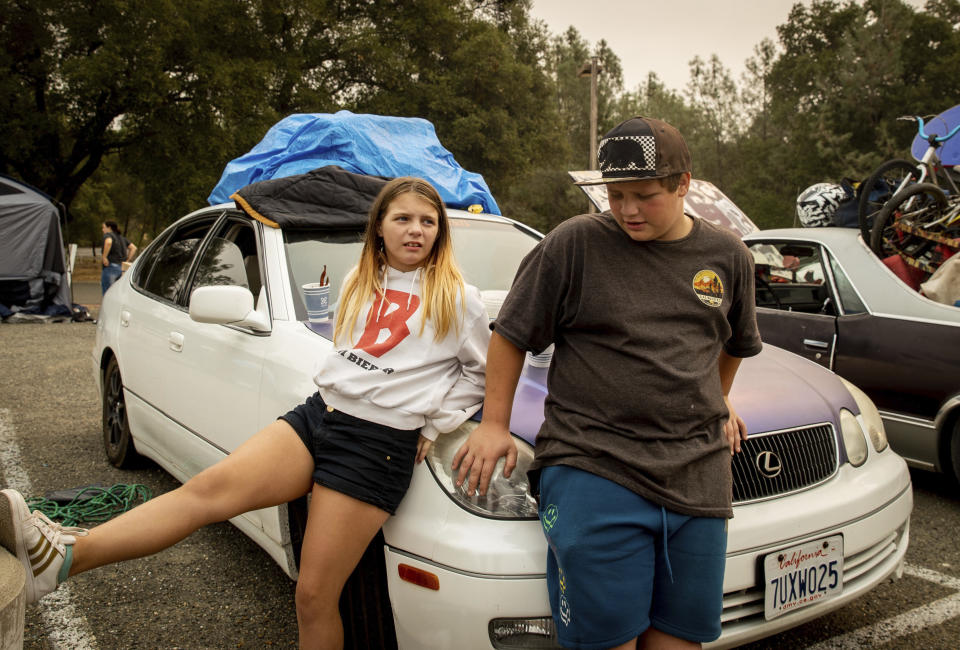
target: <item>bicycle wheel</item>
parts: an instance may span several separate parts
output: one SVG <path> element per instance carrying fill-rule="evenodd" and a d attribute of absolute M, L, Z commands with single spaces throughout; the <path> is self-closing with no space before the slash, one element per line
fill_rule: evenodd
<path fill-rule="evenodd" d="M 912 182 L 916 182 L 919 178 L 919 171 L 915 163 L 902 159 L 891 159 L 881 164 L 859 188 L 858 217 L 859 226 L 864 242 L 869 243 L 871 239 L 871 232 L 876 216 L 887 201 L 891 199 L 904 180 L 908 179 Z"/>
<path fill-rule="evenodd" d="M 933 242 L 927 239 L 901 231 L 896 227 L 901 218 L 908 217 L 913 223 L 926 223 L 939 218 L 950 203 L 944 193 L 937 185 L 930 183 L 918 183 L 910 186 L 898 193 L 884 205 L 877 216 L 871 233 L 870 244 L 872 250 L 881 258 L 900 253 L 915 260 L 932 246 Z"/>

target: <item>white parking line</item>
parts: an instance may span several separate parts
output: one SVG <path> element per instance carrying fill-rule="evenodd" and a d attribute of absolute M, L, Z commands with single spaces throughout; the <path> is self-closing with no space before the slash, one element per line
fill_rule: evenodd
<path fill-rule="evenodd" d="M 907 611 L 902 614 L 827 640 L 821 643 L 809 647 L 808 650 L 824 650 L 847 649 L 853 650 L 880 645 L 916 632 L 939 625 L 946 621 L 960 616 L 960 579 L 945 575 L 932 570 L 907 564 L 904 570 L 905 574 L 957 590 L 956 593 Z"/>
<path fill-rule="evenodd" d="M 45 646 L 54 650 L 96 650 L 97 646 L 96 640 L 85 618 L 76 608 L 69 584 L 65 583 L 56 591 L 41 600 L 38 606 L 40 615 L 43 621 L 47 642 Z M 8 409 L 0 409 L 0 468 L 6 480 L 6 487 L 15 489 L 27 496 L 33 496 L 33 488 L 28 475 L 25 470 Z"/>

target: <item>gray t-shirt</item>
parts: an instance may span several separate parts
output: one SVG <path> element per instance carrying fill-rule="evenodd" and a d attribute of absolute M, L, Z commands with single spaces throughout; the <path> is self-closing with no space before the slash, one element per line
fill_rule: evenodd
<path fill-rule="evenodd" d="M 496 331 L 521 349 L 538 352 L 554 342 L 555 350 L 549 372 L 544 422 L 538 435 L 533 469 L 560 464 L 576 467 L 613 481 L 672 511 L 696 516 L 731 517 L 732 487 L 730 453 L 721 428 L 728 414 L 723 400 L 716 360 L 722 348 L 736 358 L 758 354 L 761 343 L 755 319 L 753 261 L 747 248 L 733 233 L 697 218 L 690 234 L 680 240 L 635 242 L 619 227 L 610 213 L 577 216 L 559 225 L 523 261 L 494 326 Z"/>

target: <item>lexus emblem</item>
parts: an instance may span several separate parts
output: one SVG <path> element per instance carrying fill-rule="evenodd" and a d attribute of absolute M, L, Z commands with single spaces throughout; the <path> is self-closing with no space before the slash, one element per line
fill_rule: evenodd
<path fill-rule="evenodd" d="M 756 455 L 756 465 L 760 473 L 767 478 L 773 478 L 779 475 L 783 467 L 780 458 L 774 452 L 768 451 L 762 451 Z"/>

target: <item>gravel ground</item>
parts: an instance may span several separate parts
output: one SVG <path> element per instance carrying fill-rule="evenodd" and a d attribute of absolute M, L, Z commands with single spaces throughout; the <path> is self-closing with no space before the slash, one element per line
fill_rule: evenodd
<path fill-rule="evenodd" d="M 152 557 L 96 570 L 69 580 L 75 610 L 98 648 L 177 648 L 296 647 L 297 638 L 293 583 L 259 548 L 228 523 L 205 528 L 173 548 Z M 176 488 L 176 481 L 155 466 L 133 471 L 116 470 L 106 460 L 102 450 L 99 399 L 94 385 L 91 356 L 96 327 L 91 323 L 0 324 L 0 365 L 4 370 L 0 394 L 0 435 L 12 436 L 20 464 L 8 477 L 0 464 L 0 485 L 29 488 L 30 496 L 40 496 L 54 490 L 97 484 L 144 484 L 157 494 Z M 918 577 L 906 576 L 898 582 L 882 585 L 866 596 L 828 616 L 750 646 L 751 650 L 812 647 L 856 647 L 950 649 L 960 647 L 960 591 Z M 907 564 L 960 581 L 960 491 L 945 477 L 913 471 L 915 502 Z M 891 641 L 882 633 L 876 641 L 862 640 L 857 647 L 830 645 L 837 636 L 902 615 L 922 611 L 947 598 L 957 610 Z M 28 650 L 79 647 L 76 643 L 56 639 L 63 622 L 53 618 L 59 608 L 48 599 L 27 609 L 24 646 Z M 77 283 L 74 301 L 89 305 L 95 315 L 100 287 L 94 283 Z M 0 458 L 10 460 L 11 449 L 0 449 Z M 25 476 L 29 487 L 15 484 Z"/>
<path fill-rule="evenodd" d="M 69 583 L 78 615 L 85 619 L 98 648 L 169 648 L 296 647 L 297 637 L 293 582 L 255 545 L 230 524 L 224 523 L 205 528 L 173 548 L 152 557 L 107 567 L 70 579 Z M 117 470 L 107 462 L 102 450 L 99 400 L 93 380 L 91 353 L 96 330 L 92 323 L 0 324 L 0 366 L 6 370 L 0 395 L 0 427 L 10 429 L 22 463 L 18 476 L 25 474 L 30 486 L 19 486 L 0 469 L 0 484 L 31 488 L 29 496 L 41 496 L 54 490 L 97 484 L 144 484 L 157 494 L 176 488 L 177 482 L 156 466 L 134 471 Z M 27 609 L 24 640 L 26 650 L 75 647 L 72 642 L 54 641 L 58 624 L 48 620 L 55 607 L 47 599 Z"/>

